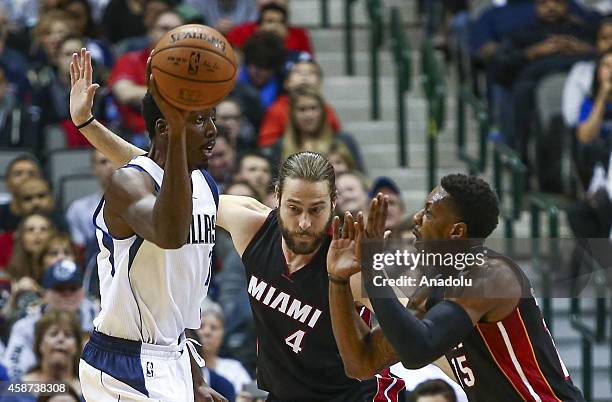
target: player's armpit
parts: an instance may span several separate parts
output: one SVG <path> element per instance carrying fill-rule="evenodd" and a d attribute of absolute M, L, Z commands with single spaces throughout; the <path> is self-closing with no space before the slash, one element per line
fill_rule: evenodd
<path fill-rule="evenodd" d="M 216 224 L 230 233 L 235 247 L 239 255 L 241 255 L 265 221 L 270 213 L 271 209 L 253 198 L 244 196 L 221 195 L 217 215 L 217 220 Z"/>

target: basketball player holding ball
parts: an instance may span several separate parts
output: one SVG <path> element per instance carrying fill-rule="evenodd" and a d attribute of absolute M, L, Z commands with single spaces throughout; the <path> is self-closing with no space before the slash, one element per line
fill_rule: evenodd
<path fill-rule="evenodd" d="M 144 400 L 155 401 L 226 401 L 223 397 L 204 385 L 200 369 L 190 362 L 190 358 L 202 367 L 203 361 L 184 334 L 186 329 L 197 329 L 200 325 L 200 307 L 210 282 L 215 223 L 219 196 L 215 181 L 205 172 L 217 133 L 214 123 L 214 105 L 232 89 L 236 66 L 231 48 L 220 34 L 208 27 L 191 25 L 177 28 L 165 35 L 156 47 L 151 64 L 154 73 L 149 78 L 148 91 L 143 100 L 143 113 L 151 140 L 151 148 L 148 154 L 135 157 L 114 173 L 94 216 L 100 252 L 98 258 L 102 307 L 100 314 L 94 321 L 95 330 L 83 351 L 79 372 L 84 397 L 90 401 Z M 73 91 L 85 96 L 94 94 L 97 85 L 91 83 L 91 55 L 83 49 L 80 64 L 75 54 L 70 68 Z M 91 117 L 81 116 L 82 121 L 74 121 L 81 130 L 98 123 Z"/>

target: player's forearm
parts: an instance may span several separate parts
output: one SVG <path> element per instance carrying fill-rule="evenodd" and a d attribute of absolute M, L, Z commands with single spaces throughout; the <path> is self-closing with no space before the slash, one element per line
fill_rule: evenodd
<path fill-rule="evenodd" d="M 116 164 L 121 166 L 127 163 L 135 156 L 147 154 L 145 151 L 131 144 L 108 129 L 101 123 L 95 120 L 80 130 L 81 134 L 99 151 L 111 160 Z"/>
<path fill-rule="evenodd" d="M 177 136 L 170 132 L 168 139 L 167 155 L 164 170 L 164 179 L 153 209 L 153 224 L 158 234 L 158 245 L 163 248 L 172 249 L 179 248 L 187 241 L 192 214 L 192 192 L 190 172 L 188 168 L 186 152 L 186 135 Z"/>
<path fill-rule="evenodd" d="M 332 326 L 334 334 L 347 376 L 354 378 L 369 378 L 379 371 L 380 367 L 372 367 L 372 355 L 374 351 L 369 349 L 368 341 L 370 330 L 357 313 L 354 305 L 352 292 L 350 286 L 338 284 L 330 281 L 329 288 L 329 294 Z"/>

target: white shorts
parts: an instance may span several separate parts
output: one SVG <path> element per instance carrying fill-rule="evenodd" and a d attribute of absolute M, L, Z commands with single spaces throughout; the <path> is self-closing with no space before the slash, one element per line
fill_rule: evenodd
<path fill-rule="evenodd" d="M 189 351 L 184 341 L 177 345 L 167 346 L 154 345 L 112 337 L 95 331 L 84 349 L 80 360 L 79 373 L 83 396 L 87 402 L 145 401 L 184 402 L 194 400 Z"/>

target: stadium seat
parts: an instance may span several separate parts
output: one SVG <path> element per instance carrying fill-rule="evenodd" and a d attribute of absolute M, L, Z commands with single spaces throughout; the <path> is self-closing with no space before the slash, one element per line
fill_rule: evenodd
<path fill-rule="evenodd" d="M 76 175 L 63 176 L 60 181 L 59 194 L 61 205 L 63 210 L 66 210 L 69 205 L 75 200 L 82 197 L 93 193 L 99 190 L 100 187 L 97 180 L 93 175 L 87 174 L 74 174 Z"/>
<path fill-rule="evenodd" d="M 91 163 L 90 161 L 91 149 L 61 149 L 53 151 L 49 154 L 48 163 L 49 170 L 48 174 L 53 187 L 57 192 L 60 187 L 62 178 L 67 176 L 89 174 Z"/>

